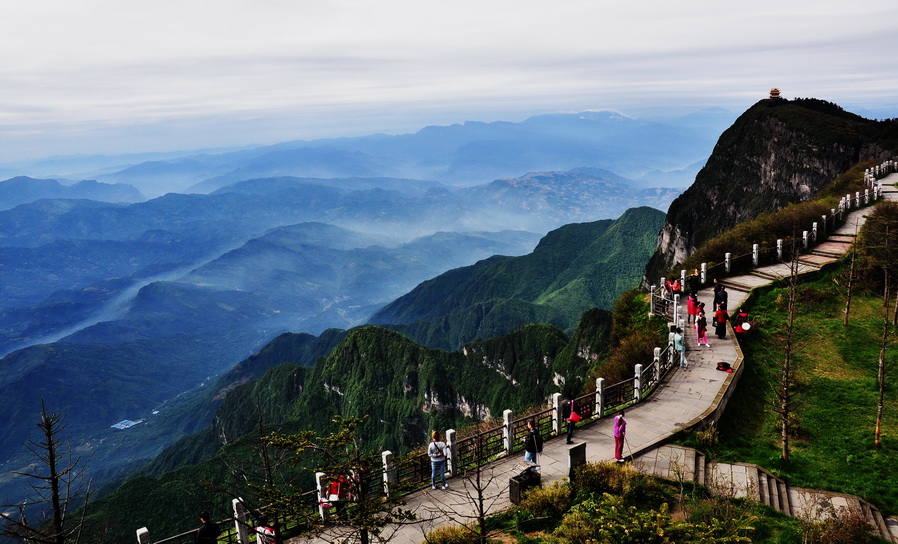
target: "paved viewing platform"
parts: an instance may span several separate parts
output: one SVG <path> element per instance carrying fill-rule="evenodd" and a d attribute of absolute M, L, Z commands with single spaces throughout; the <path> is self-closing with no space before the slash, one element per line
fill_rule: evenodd
<path fill-rule="evenodd" d="M 854 496 L 792 488 L 757 466 L 741 464 L 709 464 L 700 453 L 687 448 L 665 445 L 666 441 L 680 430 L 694 427 L 724 407 L 728 392 L 743 368 L 743 355 L 728 323 L 727 339 L 718 339 L 709 327 L 710 347 L 698 346 L 691 326 L 686 329 L 688 368 L 676 368 L 649 398 L 627 409 L 627 441 L 624 452 L 638 470 L 674 479 L 680 477 L 706 484 L 715 478 L 718 484 L 731 485 L 739 496 L 751 496 L 793 516 L 811 508 L 820 509 L 820 500 L 825 499 L 835 506 L 855 506 L 865 512 L 883 536 L 898 543 L 898 521 L 885 519 L 871 506 Z M 425 490 L 408 495 L 407 506 L 421 519 L 418 523 L 400 528 L 391 537 L 392 542 L 421 543 L 427 532 L 437 526 L 474 521 L 473 488 L 463 477 L 449 478 L 449 489 Z M 547 441 L 539 460 L 542 486 L 568 478 L 573 450 L 580 449 L 588 462 L 613 461 L 613 417 L 605 417 L 575 430 L 574 444 L 566 444 L 563 435 Z M 836 261 L 848 251 L 870 208 L 851 211 L 844 224 L 810 252 L 798 258 L 798 274 L 804 274 Z M 501 459 L 483 468 L 481 477 L 489 482 L 485 495 L 489 513 L 496 513 L 511 506 L 508 481 L 524 469 L 523 453 Z M 791 265 L 783 263 L 756 269 L 746 275 L 729 278 L 721 282 L 727 287 L 729 312 L 733 317 L 752 289 L 791 275 Z M 891 174 L 882 180 L 884 199 L 898 201 L 897 174 Z M 712 288 L 699 290 L 699 299 L 709 305 L 713 298 Z M 735 372 L 729 373 L 716 370 L 718 361 L 728 361 Z"/>

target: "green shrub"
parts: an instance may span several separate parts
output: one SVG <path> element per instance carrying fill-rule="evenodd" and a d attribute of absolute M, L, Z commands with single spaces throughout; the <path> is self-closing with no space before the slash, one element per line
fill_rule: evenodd
<path fill-rule="evenodd" d="M 623 339 L 613 352 L 599 368 L 596 377 L 603 377 L 607 383 L 613 384 L 632 377 L 637 363 L 646 366 L 654 360 L 654 347 L 662 347 L 656 331 L 640 330 L 632 330 L 630 335 Z"/>
<path fill-rule="evenodd" d="M 606 493 L 618 496 L 628 505 L 653 506 L 658 506 L 671 498 L 671 491 L 660 483 L 657 479 L 639 472 L 627 466 L 623 466 L 613 462 L 603 462 L 601 463 L 589 463 L 582 465 L 576 469 L 574 481 L 574 491 L 578 499 L 586 499 L 590 497 L 596 497 Z"/>
<path fill-rule="evenodd" d="M 479 538 L 475 531 L 470 528 L 459 525 L 444 525 L 435 528 L 427 533 L 424 542 L 428 544 L 474 544 L 479 542 Z"/>
<path fill-rule="evenodd" d="M 560 481 L 546 487 L 535 488 L 526 493 L 519 505 L 523 509 L 530 513 L 535 517 L 547 517 L 560 518 L 571 507 L 572 493 L 571 485 L 565 481 Z"/>

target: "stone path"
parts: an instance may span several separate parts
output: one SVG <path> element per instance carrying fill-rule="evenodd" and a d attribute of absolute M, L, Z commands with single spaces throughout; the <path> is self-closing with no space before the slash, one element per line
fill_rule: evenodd
<path fill-rule="evenodd" d="M 822 492 L 790 488 L 758 467 L 750 465 L 709 465 L 698 452 L 660 445 L 678 431 L 696 426 L 723 411 L 727 398 L 743 369 L 743 356 L 728 324 L 727 340 L 719 340 L 709 328 L 710 347 L 696 346 L 694 331 L 686 330 L 688 368 L 675 370 L 649 399 L 627 410 L 628 431 L 625 454 L 640 461 L 634 466 L 644 466 L 653 473 L 675 458 L 684 460 L 692 477 L 705 484 L 710 474 L 712 478 L 725 477 L 733 480 L 735 486 L 756 495 L 763 502 L 790 514 L 807 511 L 803 505 L 817 505 Z M 399 543 L 423 543 L 426 532 L 437 526 L 474 521 L 475 494 L 469 479 L 456 476 L 449 480 L 449 490 L 424 490 L 407 496 L 407 507 L 415 511 L 421 521 L 413 525 L 396 528 L 389 541 Z M 583 426 L 576 431 L 573 445 L 567 445 L 562 437 L 547 441 L 539 461 L 542 484 L 547 485 L 568 477 L 572 458 L 582 455 L 589 462 L 613 460 L 612 417 L 606 417 Z M 865 209 L 851 212 L 844 225 L 810 253 L 799 258 L 799 274 L 808 273 L 836 260 L 848 250 L 864 219 Z M 523 454 L 498 460 L 482 470 L 484 504 L 489 515 L 511 507 L 508 490 L 509 480 L 523 469 Z M 789 264 L 761 267 L 746 275 L 727 279 L 723 283 L 729 292 L 728 308 L 733 316 L 751 290 L 791 274 Z M 884 537 L 898 543 L 898 519 L 881 520 L 882 516 L 869 505 L 857 498 L 826 492 L 830 504 L 842 503 L 868 509 L 874 526 L 880 529 L 885 526 Z M 897 174 L 891 174 L 883 180 L 885 198 L 898 201 Z M 714 301 L 711 288 L 699 290 L 699 301 Z M 729 362 L 735 372 L 729 373 L 716 370 L 717 361 Z M 332 541 L 332 534 L 317 542 Z"/>

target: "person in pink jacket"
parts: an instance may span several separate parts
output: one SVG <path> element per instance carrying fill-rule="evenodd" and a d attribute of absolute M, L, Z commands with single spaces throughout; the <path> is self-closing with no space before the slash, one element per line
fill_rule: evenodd
<path fill-rule="evenodd" d="M 614 427 L 613 432 L 615 444 L 615 448 L 614 452 L 615 458 L 618 463 L 624 463 L 623 452 L 623 448 L 625 440 L 626 430 L 626 424 L 625 415 L 623 409 L 614 417 Z"/>

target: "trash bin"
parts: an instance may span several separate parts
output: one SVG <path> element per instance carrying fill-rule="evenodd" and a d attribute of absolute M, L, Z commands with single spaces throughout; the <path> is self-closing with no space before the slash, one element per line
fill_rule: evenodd
<path fill-rule="evenodd" d="M 527 468 L 517 475 L 511 478 L 509 482 L 509 494 L 511 502 L 516 505 L 520 502 L 526 490 L 532 487 L 537 487 L 540 485 L 541 477 L 539 472 L 532 468 Z"/>

